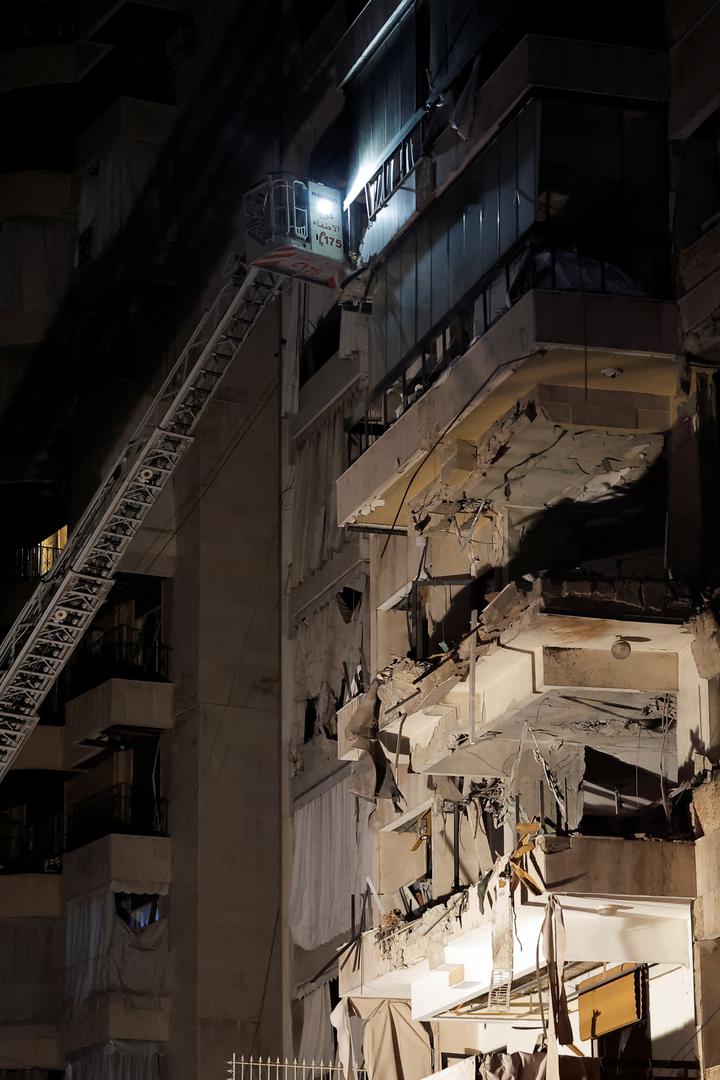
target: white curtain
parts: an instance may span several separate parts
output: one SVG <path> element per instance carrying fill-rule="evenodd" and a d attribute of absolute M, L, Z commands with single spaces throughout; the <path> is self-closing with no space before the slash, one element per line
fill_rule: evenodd
<path fill-rule="evenodd" d="M 0 226 L 0 310 L 53 311 L 58 307 L 69 284 L 72 271 L 72 255 L 75 233 L 75 223 L 40 219 L 17 218 L 4 221 Z"/>
<path fill-rule="evenodd" d="M 326 983 L 307 994 L 303 1000 L 303 1025 L 298 1060 L 309 1062 L 314 1061 L 327 1063 L 332 1061 L 334 1053 L 330 1017 L 330 1000 L 329 985 Z"/>
<path fill-rule="evenodd" d="M 165 1052 L 163 1044 L 151 1042 L 111 1040 L 72 1057 L 67 1064 L 65 1071 L 65 1080 L 160 1080 L 160 1056 Z"/>
<path fill-rule="evenodd" d="M 113 893 L 105 892 L 71 899 L 67 904 L 66 912 L 65 992 L 66 1006 L 75 1016 L 91 998 L 107 989 L 106 958 L 109 952 L 114 904 Z"/>
<path fill-rule="evenodd" d="M 294 816 L 294 843 L 292 880 L 289 913 L 289 925 L 294 943 L 305 950 L 313 949 L 351 929 L 351 895 L 361 896 L 365 889 L 365 878 L 371 873 L 372 837 L 368 824 L 368 817 L 372 807 L 350 795 L 346 788 L 346 781 L 342 781 L 297 811 Z M 359 898 L 355 910 L 360 911 Z"/>

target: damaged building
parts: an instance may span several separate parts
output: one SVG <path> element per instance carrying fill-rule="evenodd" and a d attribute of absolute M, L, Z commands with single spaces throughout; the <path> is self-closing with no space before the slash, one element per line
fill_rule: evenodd
<path fill-rule="evenodd" d="M 352 269 L 327 316 L 299 350 L 317 366 L 300 372 L 299 406 L 287 432 L 284 671 L 296 689 L 283 710 L 290 776 L 285 993 L 293 1004 L 284 1053 L 339 1062 L 344 1076 L 396 1078 L 713 1076 L 720 1063 L 716 888 L 719 634 L 716 512 L 718 243 L 717 75 L 709 75 L 718 5 L 478 5 L 369 3 L 337 48 L 337 78 L 347 100 L 339 122 L 349 147 L 343 193 Z M 345 461 L 324 476 L 313 468 L 312 510 L 308 505 L 307 445 L 328 437 L 339 411 L 345 416 Z M 334 538 L 311 569 L 296 541 L 298 520 L 304 536 L 322 520 Z M 335 352 L 327 347 L 327 322 L 336 317 Z M 322 684 L 339 706 L 330 720 Z"/>
<path fill-rule="evenodd" d="M 93 0 L 49 15 L 47 4 L 11 5 L 0 95 L 10 133 L 0 174 L 0 475 L 6 500 L 0 623 L 0 1080 L 540 1080 L 720 1077 L 720 518 L 718 514 L 720 307 L 720 2 L 677 0 L 585 5 L 514 0 L 382 0 L 242 5 L 166 0 Z"/>

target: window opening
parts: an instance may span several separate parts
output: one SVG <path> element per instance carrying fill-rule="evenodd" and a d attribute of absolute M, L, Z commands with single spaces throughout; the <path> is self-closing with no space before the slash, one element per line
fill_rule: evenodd
<path fill-rule="evenodd" d="M 141 930 L 157 922 L 166 914 L 163 901 L 167 899 L 157 894 L 141 894 L 115 893 L 115 907 L 117 915 L 132 929 Z"/>
<path fill-rule="evenodd" d="M 304 719 L 304 743 L 307 744 L 313 739 L 316 733 L 318 716 L 317 711 L 317 698 L 311 698 L 306 701 Z"/>

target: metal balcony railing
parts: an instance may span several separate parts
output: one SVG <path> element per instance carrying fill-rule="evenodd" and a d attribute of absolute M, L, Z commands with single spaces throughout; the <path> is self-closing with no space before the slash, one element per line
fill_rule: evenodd
<path fill-rule="evenodd" d="M 83 642 L 68 668 L 64 669 L 41 708 L 41 720 L 46 723 L 63 723 L 65 703 L 70 700 L 112 678 L 167 682 L 169 678 L 170 647 L 158 640 L 146 641 L 134 627 L 122 626 L 112 630 L 93 640 Z"/>
<path fill-rule="evenodd" d="M 239 1056 L 233 1054 L 228 1063 L 227 1080 L 345 1080 L 341 1065 L 319 1062 L 294 1062 Z M 675 1078 L 679 1080 L 695 1080 L 701 1075 L 697 1061 L 648 1059 L 639 1061 L 603 1057 L 599 1059 L 602 1080 L 644 1080 L 648 1078 Z M 356 1069 L 357 1080 L 367 1080 L 367 1072 L 363 1069 Z"/>
<path fill-rule="evenodd" d="M 68 819 L 65 849 L 70 851 L 113 833 L 153 836 L 168 836 L 168 800 L 156 796 L 151 792 L 126 784 L 119 784 L 78 803 L 71 808 Z"/>
<path fill-rule="evenodd" d="M 0 576 L 6 580 L 19 581 L 37 581 L 51 570 L 62 549 L 41 544 L 29 546 L 19 546 L 4 556 Z"/>
<path fill-rule="evenodd" d="M 344 1080 L 342 1065 L 314 1061 L 310 1062 L 302 1061 L 275 1060 L 249 1057 L 238 1057 L 234 1052 L 228 1063 L 227 1080 Z M 363 1069 L 355 1069 L 356 1080 L 367 1080 L 367 1072 Z"/>
<path fill-rule="evenodd" d="M 25 823 L 9 822 L 0 822 L 0 874 L 37 873 L 59 873 L 62 868 L 62 857 L 64 846 L 64 822 L 62 813 L 58 813 L 32 826 Z"/>
<path fill-rule="evenodd" d="M 155 681 L 168 681 L 170 648 L 158 640 L 145 640 L 134 627 L 120 626 L 106 632 L 94 640 L 88 640 L 70 669 L 69 696 L 79 694 L 110 678 L 125 678 Z"/>

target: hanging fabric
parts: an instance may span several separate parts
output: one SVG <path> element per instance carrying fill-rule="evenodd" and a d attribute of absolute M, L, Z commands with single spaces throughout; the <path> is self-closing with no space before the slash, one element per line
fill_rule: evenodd
<path fill-rule="evenodd" d="M 333 1048 L 329 986 L 325 983 L 307 994 L 303 1000 L 303 1025 L 300 1045 L 297 1057 L 299 1061 L 328 1063 L 332 1061 L 334 1054 Z"/>
<path fill-rule="evenodd" d="M 294 842 L 292 879 L 288 921 L 294 943 L 307 951 L 351 930 L 351 895 L 358 897 L 363 893 L 365 879 L 371 873 L 372 835 L 366 824 L 371 808 L 366 804 L 358 804 L 343 780 L 295 812 L 294 819 Z"/>
<path fill-rule="evenodd" d="M 408 1002 L 385 999 L 353 998 L 343 998 L 331 1015 L 331 1021 L 338 1034 L 338 1057 L 346 1080 L 357 1080 L 356 1062 L 360 1058 L 352 1031 L 352 1018 L 360 1018 L 364 1023 L 362 1049 L 368 1080 L 424 1080 L 432 1066 L 432 1055 L 429 1026 L 413 1020 Z"/>

